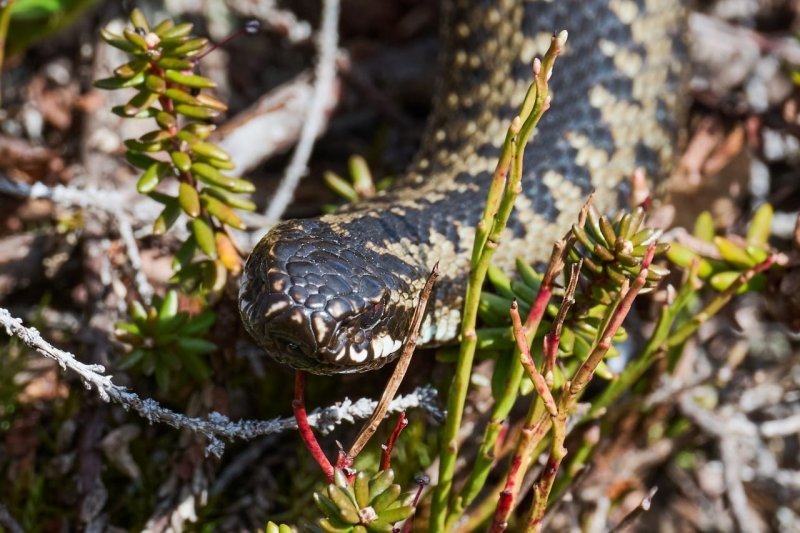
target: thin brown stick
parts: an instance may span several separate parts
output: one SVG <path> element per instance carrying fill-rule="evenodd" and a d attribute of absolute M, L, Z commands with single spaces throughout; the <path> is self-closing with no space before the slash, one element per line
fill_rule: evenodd
<path fill-rule="evenodd" d="M 650 510 L 652 504 L 652 500 L 659 488 L 656 485 L 649 490 L 647 494 L 642 500 L 639 505 L 624 517 L 614 528 L 610 530 L 610 533 L 616 533 L 621 532 L 631 525 L 644 513 Z"/>
<path fill-rule="evenodd" d="M 438 261 L 434 266 L 423 288 L 409 328 L 403 351 L 388 382 L 383 394 L 373 414 L 360 431 L 348 453 L 350 457 L 354 458 L 358 455 L 375 432 L 386 414 L 389 404 L 394 397 L 407 370 L 416 345 L 419 331 L 430 294 L 434 284 L 439 275 L 439 266 Z"/>
<path fill-rule="evenodd" d="M 550 330 L 546 335 L 544 339 L 544 366 L 545 376 L 551 374 L 555 366 L 562 328 L 568 312 L 575 301 L 574 296 L 577 287 L 579 276 L 583 263 L 583 258 L 578 263 L 571 265 L 570 276 L 567 288 L 557 315 Z"/>

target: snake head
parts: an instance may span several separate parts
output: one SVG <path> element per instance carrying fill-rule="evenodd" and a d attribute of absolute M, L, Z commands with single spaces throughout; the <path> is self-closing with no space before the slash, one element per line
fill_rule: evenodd
<path fill-rule="evenodd" d="M 404 279 L 403 272 L 411 274 L 410 267 L 395 258 L 371 249 L 365 242 L 354 244 L 342 234 L 343 229 L 326 223 L 324 218 L 283 222 L 271 230 L 254 249 L 245 266 L 240 284 L 239 309 L 246 328 L 259 345 L 274 359 L 293 368 L 319 374 L 350 373 L 376 369 L 398 357 L 413 311 L 415 292 Z"/>

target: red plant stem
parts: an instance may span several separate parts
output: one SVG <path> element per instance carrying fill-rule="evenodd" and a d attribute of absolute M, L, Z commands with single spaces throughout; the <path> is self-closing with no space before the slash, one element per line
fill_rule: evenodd
<path fill-rule="evenodd" d="M 552 451 L 542 471 L 539 479 L 534 486 L 534 511 L 528 524 L 526 531 L 537 532 L 541 530 L 548 501 L 549 495 L 560 467 L 561 462 L 567 451 L 563 447 L 563 438 L 556 441 L 554 439 L 554 447 L 558 447 L 560 451 Z"/>
<path fill-rule="evenodd" d="M 522 475 L 527 471 L 531 450 L 543 437 L 549 428 L 554 406 L 554 401 L 545 380 L 537 370 L 530 354 L 527 339 L 518 340 L 520 332 L 525 338 L 528 332 L 537 330 L 546 310 L 551 297 L 556 276 L 563 270 L 565 249 L 571 245 L 572 239 L 569 234 L 563 239 L 555 242 L 543 279 L 524 325 L 515 324 L 513 329 L 520 351 L 521 362 L 531 376 L 543 401 L 547 394 L 551 402 L 545 414 L 537 420 L 529 420 L 523 428 L 515 450 L 510 469 L 507 475 L 505 488 L 500 495 L 490 531 L 501 532 L 506 529 L 508 518 L 513 508 Z M 591 195 L 581 210 L 580 223 L 581 227 L 585 223 L 586 215 L 592 200 Z M 514 320 L 514 305 L 512 304 L 512 320 Z M 537 374 L 541 379 L 533 378 Z"/>
<path fill-rule="evenodd" d="M 552 283 L 543 281 L 543 282 L 531 307 L 525 322 L 525 328 L 528 332 L 534 328 L 538 329 L 538 325 L 543 317 L 552 294 Z"/>
<path fill-rule="evenodd" d="M 522 456 L 516 455 L 512 460 L 511 465 L 504 490 L 500 494 L 494 519 L 490 531 L 492 533 L 502 533 L 507 527 L 507 518 L 510 514 L 512 505 L 514 500 L 514 495 L 515 481 L 522 462 Z"/>
<path fill-rule="evenodd" d="M 297 370 L 295 374 L 295 386 L 294 399 L 292 403 L 293 410 L 301 438 L 314 459 L 318 463 L 329 482 L 332 483 L 334 476 L 334 468 L 323 452 L 308 422 L 307 414 L 304 400 L 305 372 Z"/>
<path fill-rule="evenodd" d="M 427 475 L 416 476 L 415 480 L 418 486 L 411 506 L 416 509 L 418 505 L 425 487 L 431 482 Z M 411 533 L 413 528 L 414 518 L 414 513 L 405 521 L 402 530 L 403 533 Z M 395 527 L 392 532 L 398 531 Z"/>
<path fill-rule="evenodd" d="M 519 490 L 519 485 L 531 459 L 531 450 L 543 437 L 549 429 L 551 418 L 547 414 L 531 425 L 527 425 L 523 428 L 507 475 L 505 488 L 500 494 L 490 530 L 491 533 L 502 533 L 507 527 L 508 519 L 514 506 L 516 496 Z"/>
<path fill-rule="evenodd" d="M 244 34 L 254 33 L 258 28 L 258 22 L 253 19 L 250 23 L 256 23 L 255 27 L 253 28 L 248 27 L 247 25 L 237 30 L 225 37 L 217 43 L 213 43 L 209 46 L 201 53 L 190 59 L 196 63 L 212 52 L 227 45 L 228 43 Z"/>
<path fill-rule="evenodd" d="M 405 412 L 401 412 L 397 422 L 387 442 L 383 447 L 380 469 L 383 470 L 388 470 L 391 466 L 391 455 L 397 440 L 400 434 L 409 423 L 405 415 Z"/>
<path fill-rule="evenodd" d="M 344 470 L 348 469 L 353 465 L 354 459 L 343 450 L 340 449 L 337 458 L 335 468 L 340 470 Z M 354 478 L 355 474 L 351 475 L 348 475 L 348 479 Z"/>
<path fill-rule="evenodd" d="M 556 416 L 558 412 L 554 399 L 547 385 L 545 379 L 536 367 L 529 350 L 525 333 L 521 321 L 516 300 L 511 303 L 510 313 L 512 320 L 514 336 L 520 353 L 521 362 L 526 371 L 533 382 L 537 392 L 542 399 L 547 410 L 551 416 Z M 516 465 L 517 470 L 520 465 Z M 513 463 L 511 468 L 514 469 Z"/>
<path fill-rule="evenodd" d="M 568 451 L 563 446 L 566 436 L 566 426 L 568 413 L 593 375 L 596 368 L 607 352 L 611 345 L 613 337 L 630 311 L 633 302 L 644 285 L 655 251 L 655 242 L 649 246 L 643 259 L 639 273 L 630 285 L 626 279 L 620 290 L 620 301 L 602 334 L 597 346 L 576 372 L 571 382 L 565 385 L 559 405 L 557 417 L 553 419 L 553 434 L 550 454 L 547 462 L 534 486 L 534 499 L 526 530 L 536 532 L 541 531 L 550 493 L 562 461 Z"/>

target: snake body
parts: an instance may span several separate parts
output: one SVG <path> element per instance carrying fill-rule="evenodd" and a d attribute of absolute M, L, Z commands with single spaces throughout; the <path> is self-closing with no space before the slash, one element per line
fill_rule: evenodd
<path fill-rule="evenodd" d="M 421 331 L 421 344 L 440 344 L 457 338 L 475 225 L 480 218 L 491 177 L 505 133 L 530 82 L 532 59 L 544 53 L 554 30 L 568 29 L 570 37 L 550 84 L 553 101 L 524 157 L 523 189 L 494 258 L 496 266 L 510 271 L 517 256 L 534 263 L 546 259 L 553 242 L 572 224 L 590 191 L 595 190 L 595 205 L 604 210 L 626 204 L 629 177 L 639 168 L 656 181 L 670 166 L 676 134 L 684 56 L 681 26 L 683 11 L 680 0 L 559 0 L 522 2 L 510 0 L 453 0 L 444 6 L 442 69 L 432 115 L 418 154 L 406 176 L 390 190 L 327 217 L 282 222 L 261 239 L 246 263 L 240 286 L 240 312 L 248 332 L 273 358 L 294 368 L 322 374 L 356 372 L 377 368 L 398 356 L 419 293 L 434 263 L 439 261 L 442 275 L 434 290 Z"/>

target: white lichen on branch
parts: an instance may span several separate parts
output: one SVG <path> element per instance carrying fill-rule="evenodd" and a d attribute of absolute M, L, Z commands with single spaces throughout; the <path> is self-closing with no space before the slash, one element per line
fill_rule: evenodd
<path fill-rule="evenodd" d="M 272 419 L 267 421 L 247 420 L 232 421 L 222 414 L 215 412 L 210 413 L 207 418 L 189 417 L 163 407 L 155 400 L 144 398 L 112 382 L 111 376 L 105 374 L 105 366 L 94 364 L 85 364 L 77 360 L 73 354 L 55 347 L 44 339 L 36 328 L 24 326 L 21 319 L 13 317 L 7 309 L 0 308 L 0 323 L 9 336 L 18 338 L 27 346 L 44 356 L 54 360 L 65 370 L 71 370 L 79 375 L 88 390 L 94 389 L 105 402 L 113 401 L 122 405 L 126 410 L 132 409 L 150 422 L 164 423 L 180 429 L 188 429 L 209 439 L 207 453 L 220 457 L 225 449 L 223 439 L 238 439 L 249 440 L 257 437 L 297 429 L 294 417 Z M 308 415 L 309 424 L 325 435 L 336 426 L 345 422 L 349 423 L 369 417 L 378 402 L 365 398 L 354 401 L 347 399 L 325 408 L 315 410 Z M 428 385 L 416 389 L 410 394 L 396 398 L 390 405 L 389 414 L 419 407 L 439 419 L 442 415 L 436 404 L 436 390 Z"/>

